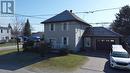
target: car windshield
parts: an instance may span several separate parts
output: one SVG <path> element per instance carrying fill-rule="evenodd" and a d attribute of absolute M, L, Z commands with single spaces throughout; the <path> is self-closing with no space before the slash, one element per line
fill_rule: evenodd
<path fill-rule="evenodd" d="M 114 57 L 118 57 L 125 58 L 129 58 L 129 54 L 125 52 L 113 52 L 112 55 Z"/>

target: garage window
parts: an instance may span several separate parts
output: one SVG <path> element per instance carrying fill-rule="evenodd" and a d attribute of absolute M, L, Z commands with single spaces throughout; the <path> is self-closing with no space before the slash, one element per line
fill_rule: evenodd
<path fill-rule="evenodd" d="M 104 50 L 108 49 L 111 49 L 113 43 L 114 44 L 115 44 L 115 40 L 111 39 L 97 39 L 96 42 L 96 48 L 99 49 L 106 49 Z"/>

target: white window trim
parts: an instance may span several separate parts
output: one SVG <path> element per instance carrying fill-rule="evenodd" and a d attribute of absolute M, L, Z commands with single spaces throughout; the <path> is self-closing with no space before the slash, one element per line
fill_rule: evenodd
<path fill-rule="evenodd" d="M 68 31 L 68 23 L 62 23 L 62 31 Z M 66 25 L 66 30 L 64 30 L 64 25 Z"/>
<path fill-rule="evenodd" d="M 50 25 L 49 23 L 49 31 L 55 31 L 55 24 L 51 23 Z M 53 26 L 54 30 L 51 30 L 51 24 L 53 24 Z"/>
<path fill-rule="evenodd" d="M 66 44 L 68 47 L 69 43 L 69 37 L 62 37 L 62 43 L 64 46 L 64 38 L 68 39 L 67 40 L 67 44 Z"/>

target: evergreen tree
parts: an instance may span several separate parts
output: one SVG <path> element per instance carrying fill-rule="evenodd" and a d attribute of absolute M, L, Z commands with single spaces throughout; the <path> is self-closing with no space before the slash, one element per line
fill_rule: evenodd
<path fill-rule="evenodd" d="M 114 20 L 112 24 L 110 26 L 112 30 L 125 36 L 126 37 L 130 35 L 130 6 L 126 5 L 127 6 L 122 7 L 119 12 L 119 13 L 116 14 L 116 20 Z"/>
<path fill-rule="evenodd" d="M 32 34 L 31 33 L 30 23 L 28 19 L 27 20 L 23 29 L 23 35 L 28 37 Z"/>
<path fill-rule="evenodd" d="M 9 22 L 8 27 L 11 31 L 11 34 L 13 34 L 13 30 L 11 24 Z"/>
<path fill-rule="evenodd" d="M 10 24 L 9 22 L 8 27 L 9 29 L 13 29 L 12 28 Z"/>

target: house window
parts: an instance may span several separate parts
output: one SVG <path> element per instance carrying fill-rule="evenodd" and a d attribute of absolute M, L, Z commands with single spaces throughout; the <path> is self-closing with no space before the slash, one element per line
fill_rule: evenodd
<path fill-rule="evenodd" d="M 67 37 L 63 37 L 62 39 L 63 41 L 63 45 L 68 45 L 68 38 Z"/>
<path fill-rule="evenodd" d="M 49 42 L 52 48 L 55 48 L 56 44 L 56 40 L 54 39 L 49 39 Z"/>
<path fill-rule="evenodd" d="M 86 37 L 85 39 L 84 37 L 84 46 L 87 47 L 91 47 L 91 38 L 90 37 Z"/>
<path fill-rule="evenodd" d="M 9 33 L 9 30 L 7 30 L 7 33 Z"/>
<path fill-rule="evenodd" d="M 54 31 L 55 29 L 55 28 L 54 24 L 50 24 L 50 31 Z"/>
<path fill-rule="evenodd" d="M 3 33 L 3 30 L 1 28 L 1 33 Z"/>
<path fill-rule="evenodd" d="M 68 26 L 65 22 L 62 26 L 62 30 L 64 31 L 68 30 Z"/>

